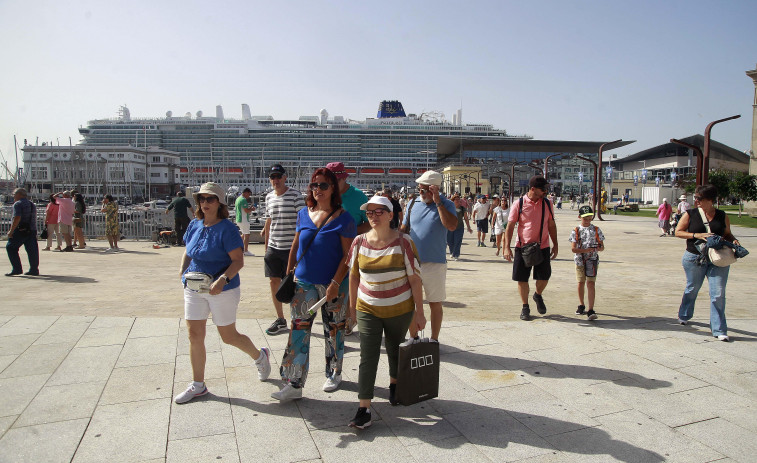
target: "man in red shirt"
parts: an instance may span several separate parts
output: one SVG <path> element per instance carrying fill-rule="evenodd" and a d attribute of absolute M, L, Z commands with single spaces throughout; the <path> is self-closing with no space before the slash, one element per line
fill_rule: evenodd
<path fill-rule="evenodd" d="M 558 254 L 557 230 L 552 205 L 546 197 L 548 189 L 548 183 L 544 176 L 531 176 L 528 193 L 512 204 L 505 233 L 504 256 L 506 260 L 513 261 L 513 268 L 512 279 L 518 282 L 518 287 L 523 306 L 520 318 L 524 320 L 531 320 L 528 299 L 530 289 L 528 281 L 533 267 L 533 277 L 536 282 L 536 287 L 533 298 L 537 305 L 537 309 L 540 314 L 545 314 L 547 309 L 542 297 L 542 293 L 546 287 L 551 274 L 551 264 L 550 259 L 555 259 Z M 524 261 L 522 254 L 522 247 L 528 244 L 538 242 L 542 258 L 541 263 L 528 267 Z M 518 224 L 518 237 L 514 254 L 511 248 L 511 241 L 516 224 Z M 550 238 L 553 243 L 550 250 Z"/>

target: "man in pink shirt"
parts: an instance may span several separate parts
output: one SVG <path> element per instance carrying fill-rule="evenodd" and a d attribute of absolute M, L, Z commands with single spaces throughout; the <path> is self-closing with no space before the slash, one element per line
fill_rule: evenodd
<path fill-rule="evenodd" d="M 62 250 L 65 252 L 73 252 L 72 239 L 73 216 L 75 209 L 75 205 L 73 200 L 69 191 L 63 191 L 58 195 L 63 196 L 56 199 L 59 205 L 58 214 L 58 220 L 60 231 L 63 235 L 67 246 Z"/>
<path fill-rule="evenodd" d="M 663 198 L 663 202 L 658 208 L 656 214 L 659 219 L 658 225 L 662 232 L 661 237 L 666 236 L 669 232 L 671 227 L 670 224 L 670 220 L 672 213 L 672 206 L 667 202 L 667 198 Z"/>
<path fill-rule="evenodd" d="M 531 319 L 528 298 L 530 292 L 529 279 L 533 267 L 533 277 L 536 282 L 536 287 L 533 298 L 537 305 L 537 309 L 540 314 L 545 314 L 547 309 L 542 297 L 542 293 L 546 287 L 551 274 L 551 264 L 550 259 L 555 259 L 558 254 L 557 230 L 552 206 L 547 197 L 548 181 L 542 176 L 532 176 L 529 182 L 529 191 L 521 198 L 512 204 L 505 233 L 504 258 L 509 261 L 513 261 L 513 268 L 512 279 L 518 282 L 518 288 L 522 301 L 522 310 L 520 318 L 527 321 Z M 543 257 L 542 262 L 532 267 L 526 266 L 520 249 L 527 244 L 540 242 L 540 249 Z M 516 223 L 518 224 L 518 237 L 514 254 L 511 248 L 511 242 Z M 550 250 L 550 238 L 553 243 Z"/>

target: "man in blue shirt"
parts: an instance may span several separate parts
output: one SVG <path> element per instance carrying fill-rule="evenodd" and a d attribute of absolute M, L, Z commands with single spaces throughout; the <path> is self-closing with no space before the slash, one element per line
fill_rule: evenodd
<path fill-rule="evenodd" d="M 447 231 L 454 231 L 457 226 L 457 216 L 454 203 L 440 194 L 440 187 L 442 183 L 442 176 L 436 171 L 427 171 L 416 180 L 419 192 L 419 198 L 408 204 L 403 224 L 410 226 L 410 235 L 416 245 L 421 263 L 421 274 L 426 299 L 429 303 L 431 314 L 431 338 L 438 341 L 443 315 L 442 304 L 446 296 L 446 245 Z M 424 326 L 410 326 L 410 336 L 415 337 L 418 331 L 425 326 L 425 317 L 421 317 Z"/>
<path fill-rule="evenodd" d="M 11 272 L 5 274 L 5 276 L 12 276 L 21 274 L 23 272 L 19 252 L 20 247 L 24 246 L 29 262 L 29 270 L 25 275 L 39 275 L 39 252 L 36 233 L 37 233 L 36 222 L 36 208 L 34 204 L 27 199 L 27 193 L 25 189 L 21 188 L 17 188 L 13 194 L 14 198 L 12 222 L 11 227 L 8 233 L 8 240 L 6 248 L 12 268 Z"/>

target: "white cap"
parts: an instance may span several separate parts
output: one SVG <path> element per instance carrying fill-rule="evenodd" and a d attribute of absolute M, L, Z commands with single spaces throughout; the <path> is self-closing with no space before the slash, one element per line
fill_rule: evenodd
<path fill-rule="evenodd" d="M 663 198 L 663 202 L 667 202 L 667 198 Z"/>
<path fill-rule="evenodd" d="M 441 186 L 442 182 L 442 175 L 435 171 L 429 170 L 425 172 L 420 176 L 416 179 L 416 183 L 430 185 Z"/>
<path fill-rule="evenodd" d="M 393 206 L 390 200 L 383 196 L 375 195 L 367 202 L 361 205 L 360 209 L 364 211 L 367 210 L 368 205 L 373 204 L 377 204 L 385 207 L 391 212 L 393 212 Z"/>
<path fill-rule="evenodd" d="M 679 200 L 686 200 L 687 198 L 688 197 L 684 194 L 683 196 L 682 194 L 679 198 Z"/>

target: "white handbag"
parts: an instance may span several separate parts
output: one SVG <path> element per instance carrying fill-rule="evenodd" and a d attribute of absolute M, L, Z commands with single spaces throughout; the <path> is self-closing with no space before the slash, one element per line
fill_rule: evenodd
<path fill-rule="evenodd" d="M 708 258 L 713 265 L 720 267 L 726 267 L 736 262 L 736 258 L 734 250 L 732 248 L 723 246 L 721 249 L 708 248 Z M 707 232 L 708 233 L 712 233 L 704 212 L 701 208 L 698 208 L 701 217 Z"/>

